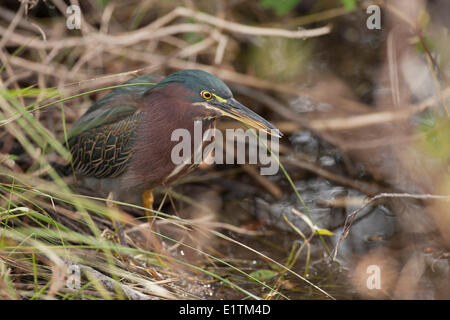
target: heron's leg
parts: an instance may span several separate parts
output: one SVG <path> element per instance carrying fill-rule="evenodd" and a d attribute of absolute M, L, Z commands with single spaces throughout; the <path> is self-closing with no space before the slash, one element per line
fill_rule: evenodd
<path fill-rule="evenodd" d="M 154 198 L 153 191 L 150 189 L 143 191 L 142 197 L 143 207 L 145 207 L 147 209 L 153 210 Z M 146 211 L 146 215 L 148 219 L 149 223 L 153 224 L 153 213 L 149 211 Z"/>
<path fill-rule="evenodd" d="M 145 213 L 147 218 L 150 225 L 151 232 L 150 235 L 150 239 L 149 239 L 151 244 L 157 252 L 165 252 L 164 248 L 163 250 L 163 245 L 160 239 L 157 234 L 158 232 L 157 226 L 154 224 L 155 220 L 153 212 L 146 210 Z M 142 194 L 142 200 L 143 206 L 147 209 L 153 210 L 154 198 L 154 197 L 153 193 L 151 189 L 147 189 L 149 190 L 145 190 Z"/>
<path fill-rule="evenodd" d="M 125 237 L 123 225 L 118 221 L 112 218 L 112 220 L 113 226 L 118 235 L 120 245 L 127 246 L 127 242 Z M 111 201 L 115 200 L 114 192 L 110 192 L 108 195 L 107 199 L 106 204 L 108 208 L 112 208 L 117 210 L 120 211 L 120 209 L 117 204 Z"/>

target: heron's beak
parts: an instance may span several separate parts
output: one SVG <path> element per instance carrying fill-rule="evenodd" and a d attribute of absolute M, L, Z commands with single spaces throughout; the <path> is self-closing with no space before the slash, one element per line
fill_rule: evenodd
<path fill-rule="evenodd" d="M 270 135 L 282 137 L 282 133 L 274 126 L 262 117 L 248 108 L 243 105 L 234 98 L 231 98 L 215 104 L 217 108 L 221 111 L 222 115 L 235 119 L 247 125 L 256 129 L 262 130 Z"/>

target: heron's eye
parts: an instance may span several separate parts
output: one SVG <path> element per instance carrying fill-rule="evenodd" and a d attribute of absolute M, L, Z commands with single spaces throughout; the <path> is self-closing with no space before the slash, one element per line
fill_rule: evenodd
<path fill-rule="evenodd" d="M 206 90 L 204 90 L 201 92 L 201 96 L 205 99 L 208 100 L 212 99 L 213 95 L 211 94 L 212 93 Z"/>

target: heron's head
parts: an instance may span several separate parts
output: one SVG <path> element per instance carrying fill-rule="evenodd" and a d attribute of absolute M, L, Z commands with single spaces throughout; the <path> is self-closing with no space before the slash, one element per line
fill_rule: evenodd
<path fill-rule="evenodd" d="M 187 99 L 191 104 L 193 108 L 199 108 L 214 109 L 218 114 L 235 119 L 249 126 L 266 132 L 269 134 L 281 137 L 282 133 L 275 127 L 265 119 L 242 104 L 234 98 L 232 93 L 228 86 L 222 81 L 213 75 L 207 72 L 200 70 L 190 69 L 176 72 L 171 74 L 161 81 L 155 86 L 160 88 L 174 84 L 181 85 L 185 90 L 176 91 L 177 93 L 188 92 L 189 94 L 181 99 Z"/>

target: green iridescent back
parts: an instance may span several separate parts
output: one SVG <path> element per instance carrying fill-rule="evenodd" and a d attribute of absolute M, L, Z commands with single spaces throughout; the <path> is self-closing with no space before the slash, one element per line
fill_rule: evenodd
<path fill-rule="evenodd" d="M 152 84 L 116 88 L 104 97 L 91 106 L 68 133 L 68 142 L 72 157 L 73 167 L 78 174 L 99 178 L 115 177 L 121 174 L 127 166 L 132 155 L 132 148 L 135 142 L 140 118 L 142 114 L 141 101 L 143 93 L 153 86 Z M 145 75 L 128 80 L 125 84 L 148 83 L 156 83 L 160 78 L 153 75 Z"/>

